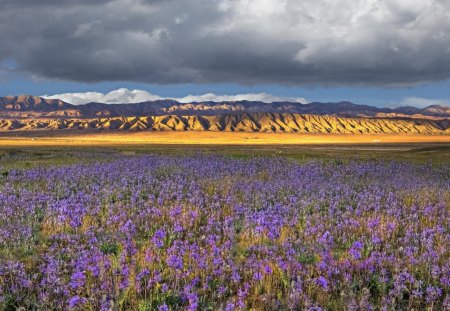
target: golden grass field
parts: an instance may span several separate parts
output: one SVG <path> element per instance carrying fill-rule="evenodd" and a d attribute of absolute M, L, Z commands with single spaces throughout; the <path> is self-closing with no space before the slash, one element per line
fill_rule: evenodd
<path fill-rule="evenodd" d="M 56 132 L 41 132 L 1 133 L 0 138 L 0 146 L 31 146 L 94 146 L 117 145 L 150 145 L 155 144 L 176 145 L 280 145 L 339 144 L 387 144 L 410 143 L 450 143 L 450 135 L 394 135 L 366 134 L 362 135 L 352 134 L 306 134 L 284 133 L 265 133 L 197 131 L 181 132 L 177 131 L 165 132 L 85 132 L 81 133 L 60 131 Z"/>

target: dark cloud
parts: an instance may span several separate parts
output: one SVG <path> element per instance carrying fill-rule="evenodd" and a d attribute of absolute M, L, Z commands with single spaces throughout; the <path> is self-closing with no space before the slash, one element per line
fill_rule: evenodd
<path fill-rule="evenodd" d="M 102 0 L 98 1 L 40 0 L 0 0 L 0 59 L 14 59 L 19 69 L 43 77 L 86 82 L 107 81 L 134 81 L 155 83 L 214 82 L 304 84 L 322 84 L 409 85 L 450 78 L 450 21 L 446 13 L 450 10 L 450 2 L 443 0 L 426 0 L 413 2 L 406 0 L 199 0 Z"/>
<path fill-rule="evenodd" d="M 78 1 L 70 0 L 2 0 L 0 3 L 3 7 L 9 9 L 14 8 L 18 8 L 20 9 L 26 7 L 36 7 L 45 5 L 54 6 L 71 5 L 69 6 L 84 5 L 92 5 L 94 6 L 112 1 L 110 0 L 94 0 L 96 1 L 88 0 L 76 0 Z"/>

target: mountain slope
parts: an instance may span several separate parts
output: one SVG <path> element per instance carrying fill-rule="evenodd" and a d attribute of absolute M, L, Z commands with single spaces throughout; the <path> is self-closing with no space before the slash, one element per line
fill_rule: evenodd
<path fill-rule="evenodd" d="M 347 118 L 343 117 L 285 113 L 227 113 L 209 116 L 191 115 L 187 116 L 171 115 L 136 117 L 121 117 L 82 119 L 77 118 L 41 119 L 6 119 L 0 120 L 0 130 L 40 130 L 73 129 L 136 130 L 171 131 L 217 131 L 268 132 L 319 133 L 352 134 L 450 134 L 450 120 L 429 120 L 374 118 Z"/>
<path fill-rule="evenodd" d="M 431 105 L 421 110 L 422 115 L 423 114 L 434 115 L 445 115 L 450 116 L 450 107 L 441 105 Z"/>
<path fill-rule="evenodd" d="M 58 99 L 45 99 L 41 97 L 25 95 L 15 96 L 0 97 L 0 111 L 6 112 L 7 111 L 29 111 L 44 112 L 75 109 L 76 106 L 70 104 L 62 101 Z"/>

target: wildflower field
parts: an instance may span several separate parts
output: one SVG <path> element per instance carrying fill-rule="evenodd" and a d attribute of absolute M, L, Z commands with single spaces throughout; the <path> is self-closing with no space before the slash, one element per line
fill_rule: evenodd
<path fill-rule="evenodd" d="M 310 160 L 299 162 L 280 157 L 251 157 L 243 159 L 216 155 L 135 155 L 99 154 L 88 159 L 55 165 L 3 170 L 0 162 L 0 310 L 215 310 L 450 310 L 450 167 L 446 164 L 416 163 L 407 161 L 357 160 Z"/>

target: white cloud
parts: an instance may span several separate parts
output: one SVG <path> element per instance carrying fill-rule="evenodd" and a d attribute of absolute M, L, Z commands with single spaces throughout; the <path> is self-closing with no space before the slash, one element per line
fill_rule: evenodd
<path fill-rule="evenodd" d="M 424 108 L 433 105 L 443 105 L 450 106 L 450 100 L 448 99 L 433 99 L 417 97 L 407 97 L 402 100 L 397 106 L 410 106 L 420 108 Z"/>
<path fill-rule="evenodd" d="M 307 100 L 305 98 L 297 97 L 281 97 L 266 93 L 251 93 L 232 95 L 217 95 L 213 93 L 209 93 L 201 95 L 190 95 L 180 98 L 175 98 L 177 101 L 185 103 L 191 102 L 210 101 L 220 102 L 223 101 L 239 101 L 243 100 L 254 101 L 259 101 L 267 103 L 283 101 L 292 102 L 296 102 L 307 103 Z"/>
<path fill-rule="evenodd" d="M 41 97 L 52 99 L 60 99 L 66 102 L 77 105 L 93 102 L 110 103 L 135 103 L 154 100 L 164 99 L 166 98 L 148 92 L 144 90 L 130 90 L 126 88 L 119 88 L 108 93 L 92 92 L 66 93 L 51 95 L 44 95 Z M 308 103 L 305 98 L 297 97 L 287 97 L 277 96 L 266 93 L 252 93 L 232 95 L 217 95 L 213 93 L 208 93 L 201 95 L 188 95 L 184 97 L 172 98 L 182 103 L 213 101 L 217 102 L 226 101 L 240 101 L 242 100 L 257 101 L 268 103 L 281 101 Z"/>
<path fill-rule="evenodd" d="M 66 102 L 77 105 L 83 104 L 91 102 L 112 103 L 134 103 L 146 101 L 151 100 L 157 100 L 162 98 L 142 90 L 129 90 L 125 88 L 119 88 L 121 89 L 114 90 L 106 94 L 98 92 L 90 92 L 68 93 L 59 94 L 51 95 L 45 95 L 41 97 L 52 99 L 60 99 Z"/>

